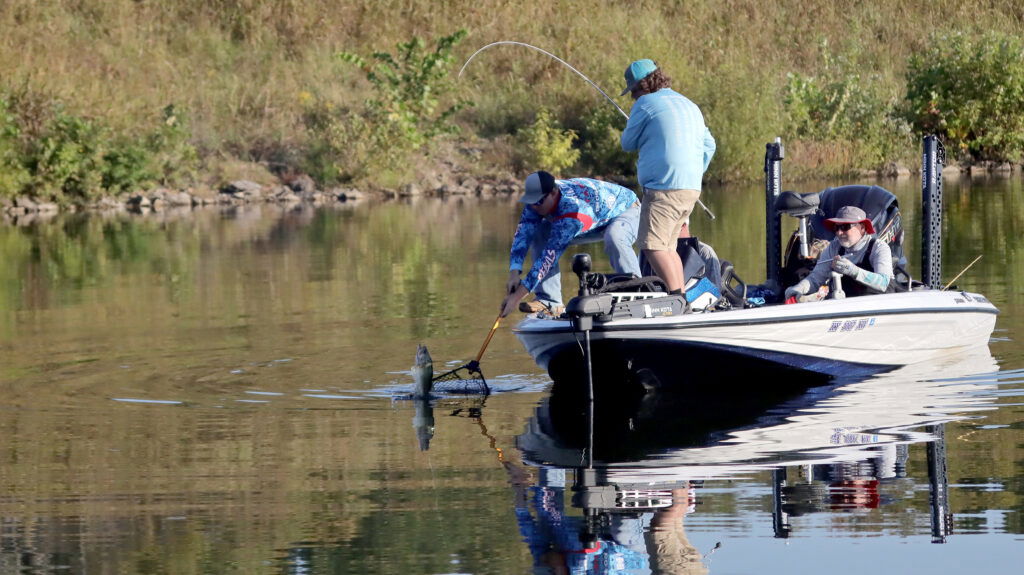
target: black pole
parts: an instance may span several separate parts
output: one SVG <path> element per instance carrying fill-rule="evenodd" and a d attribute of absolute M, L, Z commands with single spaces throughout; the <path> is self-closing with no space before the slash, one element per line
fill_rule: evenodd
<path fill-rule="evenodd" d="M 941 289 L 942 239 L 942 170 L 945 163 L 945 152 L 943 146 L 935 135 L 927 135 L 923 142 L 922 179 L 922 283 L 932 289 Z"/>
<path fill-rule="evenodd" d="M 782 161 L 784 157 L 784 149 L 780 138 L 776 138 L 775 142 L 766 144 L 766 149 L 764 170 L 765 174 L 765 193 L 766 205 L 765 209 L 766 243 L 766 272 L 768 282 L 772 281 L 781 286 L 781 219 L 775 208 L 775 200 L 781 192 Z"/>
<path fill-rule="evenodd" d="M 936 438 L 927 445 L 927 459 L 930 488 L 932 543 L 945 543 L 947 537 L 952 531 L 952 514 L 949 509 L 948 492 L 948 479 L 946 461 L 946 450 L 944 430 L 944 424 L 929 426 L 925 429 Z"/>
<path fill-rule="evenodd" d="M 773 482 L 773 529 L 775 538 L 788 538 L 791 531 L 791 526 L 789 523 L 788 515 L 783 508 L 783 489 L 787 483 L 787 470 L 784 466 L 773 470 L 772 474 Z"/>

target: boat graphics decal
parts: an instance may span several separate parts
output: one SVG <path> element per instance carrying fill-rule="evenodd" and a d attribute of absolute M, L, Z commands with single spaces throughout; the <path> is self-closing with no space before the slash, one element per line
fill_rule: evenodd
<path fill-rule="evenodd" d="M 636 331 L 634 332 L 689 330 L 719 326 L 745 326 L 775 323 L 780 324 L 793 324 L 820 320 L 824 319 L 844 322 L 863 318 L 861 314 L 852 313 L 848 315 L 833 313 L 810 314 L 802 316 L 781 318 L 777 316 L 770 316 L 753 319 L 749 318 L 733 319 L 734 316 L 723 316 L 737 312 L 716 312 L 708 315 L 714 319 L 703 319 L 701 314 L 678 316 L 679 321 L 670 324 L 660 323 L 645 325 L 634 320 L 606 322 L 595 321 L 592 332 L 601 332 Z M 889 310 L 878 310 L 873 312 L 873 317 L 946 313 L 961 313 L 985 315 L 998 315 L 999 311 L 995 308 L 971 306 L 967 308 L 938 307 L 920 308 L 904 308 Z M 535 322 L 528 326 L 520 325 L 516 327 L 515 331 L 526 334 L 535 333 L 551 334 L 562 333 L 573 333 L 572 321 L 550 318 Z"/>

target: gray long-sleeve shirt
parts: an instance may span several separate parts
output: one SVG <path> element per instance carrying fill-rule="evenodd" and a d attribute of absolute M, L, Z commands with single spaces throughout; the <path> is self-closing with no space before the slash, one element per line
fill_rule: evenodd
<path fill-rule="evenodd" d="M 810 289 L 805 293 L 811 293 L 815 291 L 822 285 L 830 280 L 832 269 L 832 261 L 841 249 L 838 239 L 833 239 L 819 257 L 816 266 L 805 279 L 810 285 Z M 875 242 L 869 261 L 875 273 L 887 278 L 886 284 L 893 279 L 892 255 L 889 246 L 883 241 L 879 240 Z M 844 257 L 854 264 L 863 269 L 863 262 L 871 239 L 876 236 L 865 234 L 856 245 L 845 250 Z M 885 286 L 880 286 L 883 292 Z"/>

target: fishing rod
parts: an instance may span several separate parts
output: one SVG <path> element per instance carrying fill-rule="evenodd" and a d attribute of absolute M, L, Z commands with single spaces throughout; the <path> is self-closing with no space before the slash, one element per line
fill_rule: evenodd
<path fill-rule="evenodd" d="M 458 76 L 460 79 L 464 71 L 471 61 L 479 54 L 485 50 L 498 45 L 515 45 L 525 47 L 537 51 L 550 57 L 568 68 L 588 83 L 610 102 L 628 122 L 629 116 L 609 95 L 594 82 L 581 72 L 566 61 L 551 53 L 538 47 L 523 42 L 513 41 L 496 41 L 482 47 L 472 54 L 463 65 L 459 72 Z M 699 198 L 697 202 L 712 221 L 717 218 Z"/>
<path fill-rule="evenodd" d="M 958 274 L 940 291 L 945 291 L 949 289 L 957 279 L 958 279 L 971 267 L 978 261 L 981 259 L 983 254 L 978 256 L 971 262 Z"/>

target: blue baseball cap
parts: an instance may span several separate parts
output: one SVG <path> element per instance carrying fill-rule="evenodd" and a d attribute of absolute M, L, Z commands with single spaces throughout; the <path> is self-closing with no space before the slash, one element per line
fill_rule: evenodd
<path fill-rule="evenodd" d="M 624 76 L 627 84 L 626 88 L 619 96 L 623 96 L 632 91 L 636 84 L 658 69 L 654 61 L 647 59 L 643 59 L 632 62 L 626 69 Z"/>
<path fill-rule="evenodd" d="M 518 201 L 528 205 L 538 202 L 554 189 L 555 185 L 555 178 L 549 173 L 545 171 L 539 171 L 530 174 L 526 179 L 524 193 Z"/>

